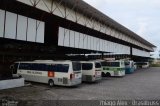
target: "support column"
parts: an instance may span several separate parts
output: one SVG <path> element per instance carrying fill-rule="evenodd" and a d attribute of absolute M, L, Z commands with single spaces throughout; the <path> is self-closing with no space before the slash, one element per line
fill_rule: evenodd
<path fill-rule="evenodd" d="M 103 60 L 104 56 L 104 53 L 102 53 L 101 57 Z"/>
<path fill-rule="evenodd" d="M 130 59 L 133 60 L 133 53 L 132 46 L 130 46 Z"/>

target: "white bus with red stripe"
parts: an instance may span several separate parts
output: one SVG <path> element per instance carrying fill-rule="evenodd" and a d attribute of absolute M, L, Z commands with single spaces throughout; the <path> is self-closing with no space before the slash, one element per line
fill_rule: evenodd
<path fill-rule="evenodd" d="M 81 61 L 82 69 L 82 81 L 89 82 L 94 82 L 102 79 L 101 74 L 102 70 L 101 63 L 98 61 Z"/>
<path fill-rule="evenodd" d="M 16 62 L 13 66 L 12 64 L 13 70 L 13 76 L 19 76 L 25 78 L 25 80 L 30 81 L 38 82 L 43 83 L 48 83 L 50 87 L 51 86 L 56 85 L 68 86 L 72 86 L 76 85 L 81 84 L 82 80 L 81 62 L 71 61 L 61 61 L 43 60 L 35 60 L 37 61 L 32 61 Z"/>

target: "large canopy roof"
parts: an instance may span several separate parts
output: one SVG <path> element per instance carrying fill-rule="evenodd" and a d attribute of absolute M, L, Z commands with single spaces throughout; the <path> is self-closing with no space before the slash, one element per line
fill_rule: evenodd
<path fill-rule="evenodd" d="M 117 22 L 101 12 L 93 7 L 82 0 L 56 0 L 58 1 L 64 5 L 68 6 L 70 8 L 80 12 L 84 14 L 84 15 L 88 17 L 92 17 L 96 20 L 116 29 L 125 34 L 138 41 L 150 47 L 156 47 L 156 46 L 152 44 L 135 33 L 122 25 Z"/>

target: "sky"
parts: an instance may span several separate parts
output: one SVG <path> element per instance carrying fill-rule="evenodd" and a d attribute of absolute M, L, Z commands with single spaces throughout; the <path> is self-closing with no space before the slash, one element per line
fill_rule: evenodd
<path fill-rule="evenodd" d="M 160 50 L 160 0 L 83 0 L 105 14 L 119 23 L 128 28 L 132 31 L 136 33 L 140 36 L 142 37 L 156 46 L 157 46 L 157 48 L 155 52 L 150 54 L 155 54 L 152 56 L 157 58 Z"/>

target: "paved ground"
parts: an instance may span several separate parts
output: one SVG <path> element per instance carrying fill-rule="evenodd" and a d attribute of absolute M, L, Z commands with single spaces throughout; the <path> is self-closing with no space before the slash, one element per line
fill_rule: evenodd
<path fill-rule="evenodd" d="M 115 100 L 119 99 L 122 100 L 145 99 L 147 100 L 150 99 L 154 100 L 160 98 L 160 68 L 150 68 L 148 69 L 141 69 L 132 74 L 126 75 L 125 77 L 119 78 L 103 78 L 103 80 L 97 83 L 84 83 L 76 87 L 66 87 L 56 86 L 52 88 L 49 88 L 48 85 L 36 83 L 32 83 L 32 85 L 30 86 L 5 90 L 1 90 L 0 93 L 0 98 L 6 97 L 10 98 L 9 97 L 20 100 L 100 100 L 104 99 Z"/>

